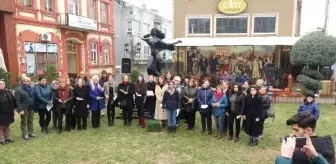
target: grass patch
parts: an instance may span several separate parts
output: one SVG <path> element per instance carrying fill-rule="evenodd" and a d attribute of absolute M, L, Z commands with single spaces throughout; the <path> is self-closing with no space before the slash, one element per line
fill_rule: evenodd
<path fill-rule="evenodd" d="M 0 164 L 13 164 L 22 163 L 45 164 L 54 163 L 65 164 L 69 163 L 76 164 L 120 163 L 176 164 L 183 163 L 194 163 L 198 164 L 211 163 L 222 163 L 239 164 L 243 163 L 256 164 L 265 164 L 274 163 L 275 156 L 279 153 L 280 147 L 279 138 L 290 133 L 290 129 L 285 124 L 286 119 L 296 112 L 298 105 L 288 104 L 278 104 L 274 106 L 277 112 L 275 121 L 269 120 L 265 121 L 265 126 L 264 135 L 260 143 L 257 147 L 251 147 L 247 146 L 247 135 L 242 131 L 240 141 L 237 143 L 229 141 L 225 138 L 219 140 L 206 134 L 199 134 L 200 119 L 197 114 L 197 130 L 193 132 L 184 130 L 186 125 L 182 125 L 176 134 L 169 135 L 165 132 L 155 133 L 149 133 L 142 129 L 136 128 L 137 120 L 134 120 L 132 127 L 122 127 L 122 120 L 117 120 L 116 126 L 111 128 L 107 126 L 106 117 L 102 121 L 102 127 L 98 129 L 89 128 L 85 131 L 79 131 L 65 132 L 60 135 L 53 131 L 48 135 L 41 134 L 38 125 L 38 114 L 35 115 L 35 130 L 38 138 L 27 141 L 22 141 L 19 125 L 19 118 L 17 117 L 15 123 L 11 125 L 12 137 L 17 141 L 13 144 L 0 146 Z M 321 116 L 317 128 L 318 135 L 331 135 L 336 138 L 336 128 L 335 124 L 336 116 L 336 110 L 334 105 L 321 105 Z"/>

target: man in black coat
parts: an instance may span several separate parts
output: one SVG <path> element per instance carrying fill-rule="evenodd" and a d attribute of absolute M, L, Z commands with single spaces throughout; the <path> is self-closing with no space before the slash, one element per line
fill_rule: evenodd
<path fill-rule="evenodd" d="M 35 94 L 31 84 L 31 79 L 28 77 L 23 77 L 21 84 L 18 88 L 16 88 L 15 94 L 15 98 L 17 106 L 18 112 L 20 114 L 21 118 L 21 126 L 22 138 L 27 141 L 29 137 L 35 138 L 37 136 L 34 134 L 33 121 L 34 123 L 35 103 Z"/>
<path fill-rule="evenodd" d="M 318 153 L 322 155 L 330 164 L 334 164 L 335 162 L 335 152 L 334 147 L 331 136 L 325 136 L 321 137 L 314 134 L 317 120 L 315 119 L 313 115 L 308 112 L 301 112 L 294 115 L 290 118 L 287 120 L 286 124 L 292 127 L 292 135 L 296 137 L 303 137 L 307 134 L 311 138 L 313 145 Z M 294 152 L 292 159 L 293 159 L 293 163 L 298 164 L 305 164 L 309 163 L 309 159 L 304 152 L 303 153 L 300 149 L 296 149 Z"/>

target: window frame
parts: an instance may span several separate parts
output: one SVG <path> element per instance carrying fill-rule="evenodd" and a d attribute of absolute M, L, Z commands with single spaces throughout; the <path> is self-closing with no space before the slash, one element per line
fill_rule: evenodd
<path fill-rule="evenodd" d="M 56 0 L 42 0 L 40 1 L 44 1 L 44 6 L 43 7 L 45 11 L 50 12 L 55 12 L 55 5 L 54 7 L 55 3 L 54 1 Z M 47 10 L 49 9 L 45 7 L 48 7 L 49 3 L 49 2 L 47 1 L 52 1 L 50 3 L 52 6 L 51 5 L 51 10 Z"/>
<path fill-rule="evenodd" d="M 227 35 L 244 35 L 249 36 L 250 32 L 250 22 L 249 24 L 251 17 L 250 18 L 249 14 L 234 15 L 234 16 L 218 14 L 219 15 L 214 15 L 214 33 L 216 36 Z M 245 33 L 217 33 L 217 18 L 247 18 L 247 32 Z"/>
<path fill-rule="evenodd" d="M 104 64 L 109 64 L 110 62 L 109 47 L 110 44 L 108 43 L 103 43 L 103 52 L 104 60 Z"/>
<path fill-rule="evenodd" d="M 100 5 L 101 17 L 101 21 L 100 22 L 104 24 L 108 24 L 109 22 L 109 21 L 108 18 L 109 20 L 108 13 L 109 15 L 108 10 L 108 3 L 104 2 L 103 0 Z M 105 18 L 106 20 L 103 19 L 104 17 L 103 7 L 101 6 L 105 5 L 105 11 L 106 17 Z"/>
<path fill-rule="evenodd" d="M 145 35 L 150 33 L 150 24 L 146 23 L 143 23 L 142 27 L 143 27 L 142 33 Z M 146 29 L 148 30 L 145 30 Z"/>
<path fill-rule="evenodd" d="M 186 15 L 185 20 L 185 35 L 188 36 L 212 36 L 213 34 L 213 16 L 211 15 Z M 210 32 L 208 35 L 207 33 L 201 34 L 195 34 L 189 33 L 189 19 L 198 19 L 196 18 L 201 19 L 210 19 Z"/>
<path fill-rule="evenodd" d="M 80 14 L 80 7 L 81 9 L 80 4 L 81 6 L 80 0 L 72 0 L 68 0 L 68 13 L 71 14 L 75 15 L 80 16 L 81 12 Z M 73 11 L 70 11 L 69 9 L 70 9 L 69 5 L 70 7 L 69 2 L 72 1 L 73 5 L 72 3 L 73 7 L 72 6 Z M 74 2 L 77 2 L 77 11 L 76 8 L 76 3 Z M 75 12 L 78 11 L 78 14 Z"/>
<path fill-rule="evenodd" d="M 91 60 L 91 64 L 95 64 L 94 65 L 98 64 L 98 42 L 91 42 L 90 45 L 90 50 Z M 97 45 L 96 46 L 95 48 L 96 48 L 95 50 L 93 45 Z M 94 60 L 95 58 L 95 62 Z"/>
<path fill-rule="evenodd" d="M 20 0 L 22 6 L 29 7 L 33 7 L 34 5 L 34 0 L 24 0 Z M 29 1 L 30 3 L 30 5 L 27 5 L 24 3 Z"/>
<path fill-rule="evenodd" d="M 251 31 L 252 36 L 259 35 L 273 35 L 277 36 L 278 34 L 279 17 L 279 14 L 277 13 L 264 13 L 262 14 L 253 14 L 252 17 L 252 33 Z M 256 33 L 254 28 L 255 22 L 255 18 L 257 17 L 275 17 L 276 21 L 275 19 L 275 32 L 269 33 Z"/>
<path fill-rule="evenodd" d="M 98 13 L 97 15 L 97 9 L 98 5 L 97 4 L 97 0 L 89 0 L 88 3 L 88 18 L 89 18 L 96 20 L 97 18 Z M 91 4 L 92 5 L 93 3 L 94 7 L 92 8 Z M 93 13 L 92 11 L 93 9 Z"/>

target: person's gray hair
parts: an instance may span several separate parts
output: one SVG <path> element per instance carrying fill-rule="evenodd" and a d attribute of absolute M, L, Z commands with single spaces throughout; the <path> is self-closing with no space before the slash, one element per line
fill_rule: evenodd
<path fill-rule="evenodd" d="M 175 76 L 174 79 L 176 81 L 181 81 L 181 78 L 179 76 Z"/>
<path fill-rule="evenodd" d="M 53 80 L 51 83 L 52 86 L 56 84 L 59 84 L 59 81 L 57 80 Z"/>

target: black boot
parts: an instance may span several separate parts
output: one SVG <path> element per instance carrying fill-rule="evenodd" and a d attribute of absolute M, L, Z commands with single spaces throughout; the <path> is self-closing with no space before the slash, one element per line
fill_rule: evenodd
<path fill-rule="evenodd" d="M 49 133 L 48 126 L 45 126 L 44 130 L 44 134 L 48 134 Z"/>
<path fill-rule="evenodd" d="M 253 138 L 251 137 L 249 137 L 248 145 L 251 146 L 253 142 Z"/>
<path fill-rule="evenodd" d="M 111 125 L 111 121 L 109 117 L 108 119 L 108 125 L 110 128 Z"/>
<path fill-rule="evenodd" d="M 176 131 L 177 127 L 175 126 L 172 127 L 172 132 L 175 133 L 176 133 Z"/>
<path fill-rule="evenodd" d="M 168 126 L 167 130 L 169 134 L 171 131 L 171 126 Z"/>

